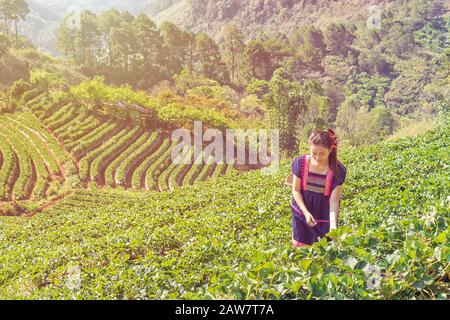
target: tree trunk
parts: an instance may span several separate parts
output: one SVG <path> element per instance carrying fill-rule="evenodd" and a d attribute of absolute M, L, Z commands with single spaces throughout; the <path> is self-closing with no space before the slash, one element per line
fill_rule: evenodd
<path fill-rule="evenodd" d="M 108 37 L 108 43 L 109 59 L 109 64 L 111 68 L 113 66 L 112 49 L 112 42 L 111 38 L 112 38 L 110 34 Z"/>
<path fill-rule="evenodd" d="M 7 18 L 5 14 L 4 17 L 4 21 L 5 29 L 7 37 L 7 44 L 9 47 L 9 28 Z"/>
<path fill-rule="evenodd" d="M 124 54 L 124 64 L 125 72 L 128 73 L 129 67 L 129 56 L 128 47 L 126 51 Z"/>
<path fill-rule="evenodd" d="M 18 35 L 17 24 L 17 20 L 14 20 L 15 26 L 15 31 L 16 45 L 16 49 L 18 46 Z"/>
<path fill-rule="evenodd" d="M 193 66 L 194 54 L 194 50 L 192 45 L 190 48 L 189 66 L 190 73 L 194 72 L 193 71 Z"/>
<path fill-rule="evenodd" d="M 235 74 L 235 54 L 233 49 L 232 56 L 232 76 L 231 74 L 232 80 L 231 78 L 232 82 L 234 82 Z"/>

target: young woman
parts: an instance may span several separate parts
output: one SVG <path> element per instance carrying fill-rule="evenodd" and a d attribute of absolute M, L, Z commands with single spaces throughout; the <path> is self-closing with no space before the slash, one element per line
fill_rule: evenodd
<path fill-rule="evenodd" d="M 342 188 L 346 175 L 346 169 L 337 157 L 337 137 L 333 130 L 329 129 L 326 131 L 315 130 L 310 136 L 308 140 L 310 154 L 297 157 L 292 164 L 292 171 L 293 175 L 292 190 L 293 197 L 291 206 L 292 208 L 292 226 L 293 230 L 292 239 L 293 245 L 297 247 L 310 245 L 324 237 L 329 231 L 338 227 L 339 200 Z"/>

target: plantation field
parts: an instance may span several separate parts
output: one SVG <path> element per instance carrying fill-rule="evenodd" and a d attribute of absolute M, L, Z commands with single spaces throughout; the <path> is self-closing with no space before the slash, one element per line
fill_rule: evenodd
<path fill-rule="evenodd" d="M 17 112 L 13 114 L 0 114 L 0 184 L 0 204 L 26 200 L 35 201 L 36 203 L 45 198 L 51 198 L 70 187 L 73 182 L 70 177 L 76 173 L 76 169 L 71 157 L 60 145 L 56 139 L 44 129 L 41 123 L 28 112 Z"/>
<path fill-rule="evenodd" d="M 449 234 L 450 206 L 450 125 L 445 125 L 421 136 L 380 143 L 369 147 L 340 149 L 340 159 L 348 169 L 341 202 L 340 228 L 331 234 L 335 241 L 327 243 L 325 239 L 308 248 L 294 248 L 291 244 L 291 191 L 284 186 L 284 179 L 290 168 L 290 161 L 283 162 L 280 171 L 272 175 L 263 175 L 258 171 L 236 172 L 182 189 L 176 187 L 171 193 L 151 191 L 147 192 L 104 188 L 100 190 L 79 190 L 33 218 L 15 217 L 0 217 L 0 298 L 155 299 L 239 298 L 252 299 L 447 299 L 450 294 L 448 280 L 450 257 Z M 120 138 L 131 139 L 135 133 L 127 131 Z M 102 173 L 106 166 L 98 165 Z M 133 176 L 133 180 L 146 182 Z M 141 139 L 134 137 L 136 143 Z"/>
<path fill-rule="evenodd" d="M 45 203 L 61 197 L 80 187 L 100 187 L 109 186 L 122 189 L 170 191 L 177 187 L 189 185 L 228 173 L 233 170 L 232 165 L 197 164 L 193 165 L 175 165 L 169 157 L 176 142 L 171 142 L 170 135 L 159 129 L 151 131 L 141 126 L 112 119 L 106 116 L 101 117 L 70 102 L 63 104 L 54 102 L 44 93 L 27 101 L 24 111 L 0 115 L 0 204 L 0 214 L 19 214 L 37 209 Z"/>

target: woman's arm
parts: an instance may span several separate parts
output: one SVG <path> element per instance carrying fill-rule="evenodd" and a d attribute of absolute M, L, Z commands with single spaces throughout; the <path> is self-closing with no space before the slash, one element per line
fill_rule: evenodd
<path fill-rule="evenodd" d="M 293 196 L 295 201 L 304 214 L 306 218 L 307 223 L 311 226 L 315 226 L 316 222 L 314 218 L 310 212 L 309 212 L 304 203 L 302 196 L 300 192 L 301 183 L 301 179 L 299 178 L 294 174 L 293 176 L 292 191 Z"/>
<path fill-rule="evenodd" d="M 339 210 L 339 202 L 340 196 L 342 189 L 342 185 L 338 185 L 333 191 L 330 197 L 330 230 L 336 229 L 337 227 L 338 218 Z"/>

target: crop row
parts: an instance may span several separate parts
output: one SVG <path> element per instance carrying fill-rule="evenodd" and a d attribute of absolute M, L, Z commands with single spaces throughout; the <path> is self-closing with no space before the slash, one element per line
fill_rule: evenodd
<path fill-rule="evenodd" d="M 84 156 L 81 158 L 79 168 L 80 178 L 85 181 L 91 180 L 90 169 L 91 171 L 91 164 L 101 153 L 114 145 L 116 141 L 122 138 L 127 136 L 127 129 L 123 129 L 105 141 L 103 143 L 99 148 L 96 148 L 90 151 Z"/>
<path fill-rule="evenodd" d="M 139 128 L 133 128 L 124 136 L 121 138 L 114 137 L 110 140 L 115 140 L 110 147 L 104 149 L 102 153 L 98 155 L 92 163 L 91 179 L 96 181 L 98 184 L 103 185 L 105 184 L 105 176 L 104 178 L 106 168 L 116 157 L 122 153 L 131 145 L 138 139 L 142 132 Z"/>
<path fill-rule="evenodd" d="M 12 187 L 14 183 L 14 172 L 18 170 L 17 166 L 16 155 L 13 149 L 9 143 L 4 136 L 0 133 L 0 142 L 2 158 L 2 165 L 0 169 L 0 200 L 11 200 L 11 195 Z"/>
<path fill-rule="evenodd" d="M 154 133 L 145 132 L 136 142 L 129 146 L 129 148 L 113 161 L 108 167 L 106 174 L 106 181 L 108 185 L 114 186 L 119 185 L 126 186 L 126 178 L 125 174 L 127 170 L 130 170 L 132 165 L 136 160 L 139 157 L 158 140 L 158 132 L 152 132 Z"/>
<path fill-rule="evenodd" d="M 15 119 L 22 124 L 22 126 L 27 128 L 35 134 L 40 139 L 43 146 L 42 148 L 47 150 L 52 154 L 52 158 L 55 158 L 58 165 L 63 173 L 70 174 L 75 174 L 76 170 L 72 158 L 69 153 L 64 150 L 53 136 L 47 132 L 41 122 L 32 115 L 26 112 L 21 113 L 15 113 Z"/>
<path fill-rule="evenodd" d="M 28 158 L 27 162 L 31 167 L 31 174 L 29 166 L 20 167 L 20 176 L 18 180 L 18 190 L 15 189 L 15 194 L 18 200 L 23 200 L 31 198 L 31 197 L 36 198 L 44 197 L 48 184 L 51 179 L 44 155 L 42 154 L 40 146 L 26 133 L 20 129 L 18 129 L 15 123 L 10 122 L 9 117 L 4 121 L 4 129 L 9 129 L 10 133 L 9 137 L 17 150 L 20 158 Z"/>
<path fill-rule="evenodd" d="M 32 160 L 22 140 L 18 138 L 15 132 L 5 132 L 5 129 L 10 129 L 6 126 L 2 126 L 0 134 L 5 138 L 9 145 L 14 146 L 16 157 L 15 161 L 17 161 L 17 170 L 15 173 L 15 181 L 14 185 L 9 187 L 12 188 L 12 199 L 21 200 L 28 199 L 31 195 L 36 178 L 36 174 L 34 165 Z"/>

